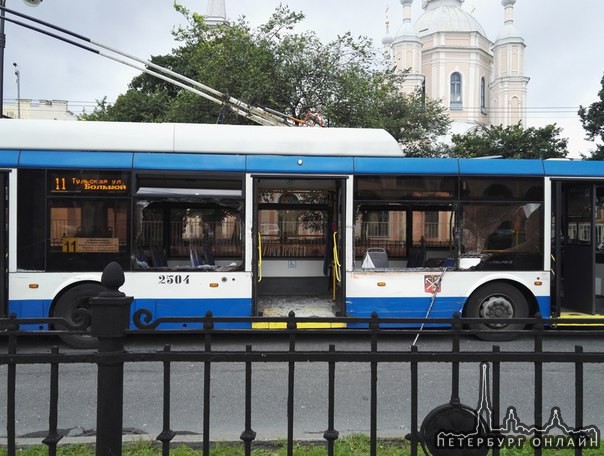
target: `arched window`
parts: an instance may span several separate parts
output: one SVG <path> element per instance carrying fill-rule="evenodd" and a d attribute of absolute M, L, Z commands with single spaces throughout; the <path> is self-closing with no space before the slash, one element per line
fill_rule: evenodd
<path fill-rule="evenodd" d="M 486 98 L 486 82 L 484 77 L 482 77 L 481 80 L 481 111 L 482 115 L 487 113 Z"/>
<path fill-rule="evenodd" d="M 450 101 L 450 110 L 463 110 L 462 93 L 462 78 L 460 73 L 456 72 L 451 74 Z"/>

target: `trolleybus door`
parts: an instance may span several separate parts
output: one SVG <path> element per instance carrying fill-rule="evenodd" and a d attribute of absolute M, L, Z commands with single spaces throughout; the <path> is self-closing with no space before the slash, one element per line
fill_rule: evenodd
<path fill-rule="evenodd" d="M 0 317 L 7 317 L 8 301 L 8 217 L 8 186 L 9 176 L 8 172 L 0 172 Z"/>
<path fill-rule="evenodd" d="M 558 181 L 553 185 L 555 222 L 553 249 L 553 266 L 555 291 L 554 312 L 570 311 L 588 314 L 597 314 L 603 312 L 600 300 L 604 294 L 604 233 L 600 232 L 604 226 L 599 218 L 604 208 L 604 187 L 590 182 Z"/>
<path fill-rule="evenodd" d="M 288 177 L 262 177 L 254 178 L 253 260 L 254 284 L 254 313 L 266 316 L 286 316 L 290 309 L 302 316 L 331 316 L 344 311 L 342 287 L 344 264 L 344 216 L 345 200 L 343 180 L 330 178 Z"/>

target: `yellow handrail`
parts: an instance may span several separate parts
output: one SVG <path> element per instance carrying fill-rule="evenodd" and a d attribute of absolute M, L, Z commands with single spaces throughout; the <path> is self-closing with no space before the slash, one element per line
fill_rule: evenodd
<path fill-rule="evenodd" d="M 341 283 L 340 269 L 341 265 L 339 261 L 338 253 L 337 240 L 337 232 L 333 232 L 333 255 L 334 275 L 338 283 Z"/>
<path fill-rule="evenodd" d="M 262 282 L 262 237 L 260 233 L 258 233 L 258 282 Z"/>

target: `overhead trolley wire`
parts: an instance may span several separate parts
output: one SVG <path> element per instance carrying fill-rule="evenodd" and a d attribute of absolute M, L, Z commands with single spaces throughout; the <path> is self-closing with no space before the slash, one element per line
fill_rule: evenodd
<path fill-rule="evenodd" d="M 22 27 L 32 30 L 125 65 L 158 78 L 196 94 L 206 99 L 222 106 L 226 105 L 239 115 L 262 125 L 276 126 L 274 125 L 286 126 L 302 122 L 292 117 L 273 110 L 269 112 L 262 108 L 249 105 L 233 97 L 225 95 L 219 91 L 192 79 L 149 61 L 135 56 L 103 44 L 84 36 L 61 27 L 5 7 L 0 5 L 0 10 L 44 26 L 86 43 L 82 43 L 56 33 L 16 19 L 6 16 L 2 19 Z M 131 60 L 146 65 L 142 67 L 125 59 Z M 117 56 L 103 52 L 99 49 L 103 49 L 119 56 Z"/>

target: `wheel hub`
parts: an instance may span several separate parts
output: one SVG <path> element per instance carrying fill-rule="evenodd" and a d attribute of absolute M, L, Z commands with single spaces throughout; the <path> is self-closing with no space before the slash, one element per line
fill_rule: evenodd
<path fill-rule="evenodd" d="M 492 296 L 484 301 L 480 311 L 480 318 L 512 318 L 514 315 L 514 308 L 511 302 L 503 296 Z M 503 327 L 503 324 L 494 324 L 493 327 Z"/>

